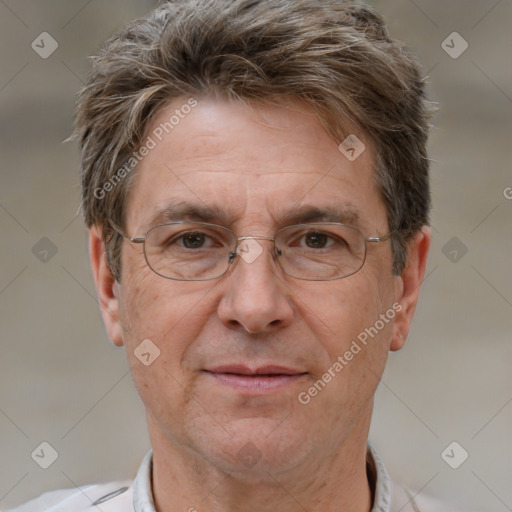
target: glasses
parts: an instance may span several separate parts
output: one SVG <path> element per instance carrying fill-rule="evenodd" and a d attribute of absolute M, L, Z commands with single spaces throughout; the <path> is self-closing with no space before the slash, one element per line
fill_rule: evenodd
<path fill-rule="evenodd" d="M 380 237 L 367 237 L 357 228 L 343 224 L 330 222 L 292 225 L 278 230 L 274 237 L 251 236 L 239 237 L 227 227 L 206 223 L 173 222 L 158 225 L 150 229 L 144 237 L 132 238 L 116 228 L 119 233 L 133 243 L 142 244 L 146 262 L 155 273 L 164 278 L 185 281 L 203 281 L 216 279 L 224 276 L 240 255 L 247 263 L 253 263 L 263 252 L 263 248 L 256 240 L 267 240 L 273 242 L 273 256 L 285 274 L 297 279 L 317 281 L 335 280 L 347 277 L 359 271 L 363 266 L 366 258 L 367 244 L 386 241 L 391 237 L 392 232 Z"/>

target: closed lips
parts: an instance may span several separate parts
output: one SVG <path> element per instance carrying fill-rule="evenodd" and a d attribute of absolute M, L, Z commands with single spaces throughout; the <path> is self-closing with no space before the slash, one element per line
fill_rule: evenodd
<path fill-rule="evenodd" d="M 246 366 L 240 365 L 224 365 L 205 370 L 211 373 L 224 374 L 240 375 L 252 377 L 267 377 L 289 375 L 300 375 L 308 373 L 303 371 L 280 366 L 274 365 L 270 365 L 252 369 Z"/>

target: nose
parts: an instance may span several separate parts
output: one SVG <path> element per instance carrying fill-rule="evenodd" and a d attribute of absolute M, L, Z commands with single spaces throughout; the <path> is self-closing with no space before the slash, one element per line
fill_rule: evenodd
<path fill-rule="evenodd" d="M 273 259 L 272 242 L 267 239 L 244 239 L 237 249 L 238 254 L 235 266 L 225 277 L 225 287 L 223 295 L 218 307 L 218 315 L 222 322 L 229 328 L 235 328 L 240 327 L 250 334 L 271 334 L 284 327 L 288 326 L 292 322 L 294 311 L 291 300 L 291 294 L 283 279 L 283 275 L 279 266 Z"/>

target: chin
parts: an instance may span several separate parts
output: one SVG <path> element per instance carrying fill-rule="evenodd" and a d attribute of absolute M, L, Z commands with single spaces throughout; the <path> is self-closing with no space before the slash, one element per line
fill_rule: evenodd
<path fill-rule="evenodd" d="M 252 418 L 234 421 L 226 425 L 226 430 L 232 435 L 228 436 L 225 431 L 211 430 L 207 448 L 207 456 L 214 465 L 236 478 L 254 483 L 270 481 L 274 483 L 277 475 L 289 472 L 307 460 L 308 454 L 315 452 L 304 426 L 300 427 L 291 423 L 261 418 Z M 215 432 L 221 435 L 216 437 Z"/>

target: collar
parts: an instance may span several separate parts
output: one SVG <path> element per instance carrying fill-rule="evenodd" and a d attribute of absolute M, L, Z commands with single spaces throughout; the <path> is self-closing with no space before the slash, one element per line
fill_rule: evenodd
<path fill-rule="evenodd" d="M 390 512 L 393 488 L 391 480 L 380 456 L 372 445 L 368 443 L 367 460 L 367 467 L 370 484 L 372 485 L 372 493 L 374 497 L 373 504 L 371 512 Z M 156 512 L 153 496 L 151 480 L 152 472 L 152 459 L 153 453 L 151 449 L 145 456 L 142 462 L 136 477 L 133 483 L 133 503 L 135 512 Z"/>

